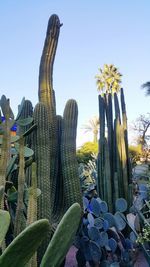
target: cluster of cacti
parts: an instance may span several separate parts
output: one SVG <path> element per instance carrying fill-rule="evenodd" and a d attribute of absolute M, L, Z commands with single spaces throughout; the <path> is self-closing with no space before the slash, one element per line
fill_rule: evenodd
<path fill-rule="evenodd" d="M 122 117 L 120 114 L 120 110 L 118 97 L 115 92 L 113 98 L 110 92 L 103 96 L 99 94 L 99 108 L 100 130 L 99 144 L 98 165 L 98 182 L 97 189 L 100 197 L 108 203 L 110 210 L 114 211 L 114 204 L 116 199 L 122 197 L 126 199 L 129 203 L 131 197 L 130 192 L 131 175 L 130 162 L 128 154 L 128 145 L 127 124 L 127 120 L 124 97 L 123 90 L 121 88 L 121 103 Z"/>
<path fill-rule="evenodd" d="M 82 195 L 80 189 L 80 185 L 76 155 L 76 136 L 78 113 L 78 109 L 76 101 L 72 99 L 68 101 L 65 108 L 63 117 L 56 115 L 56 108 L 55 93 L 53 89 L 53 66 L 58 40 L 60 27 L 61 25 L 57 15 L 52 15 L 49 20 L 45 42 L 40 64 L 39 77 L 39 102 L 33 110 L 32 103 L 28 100 L 23 99 L 21 104 L 18 108 L 18 114 L 15 120 L 9 104 L 9 100 L 2 96 L 0 105 L 5 121 L 0 120 L 0 131 L 1 135 L 0 142 L 1 147 L 0 170 L 0 187 L 5 189 L 6 196 L 4 204 L 4 195 L 2 194 L 0 205 L 1 209 L 8 208 L 10 213 L 12 222 L 9 228 L 9 241 L 6 240 L 7 245 L 28 225 L 37 219 L 47 219 L 52 226 L 46 238 L 38 250 L 38 265 L 39 265 L 51 238 L 52 233 L 66 211 L 73 203 L 78 202 L 82 207 Z M 15 123 L 17 126 L 17 136 L 10 137 L 10 129 Z M 39 192 L 42 193 L 37 197 Z M 29 266 L 33 266 L 31 262 Z"/>
<path fill-rule="evenodd" d="M 133 266 L 132 258 L 130 254 L 133 249 L 135 245 L 132 238 L 132 231 L 128 227 L 126 216 L 127 205 L 127 201 L 122 198 L 117 199 L 115 203 L 115 214 L 109 212 L 107 202 L 103 201 L 98 197 L 93 197 L 89 199 L 87 197 L 83 197 L 84 209 L 84 214 L 82 224 L 77 238 L 76 239 L 75 245 L 78 249 L 76 256 L 78 262 L 78 266 L 85 266 L 86 262 L 89 262 L 90 266 L 111 266 L 111 264 L 115 266 Z"/>
<path fill-rule="evenodd" d="M 10 136 L 10 130 L 14 124 L 25 127 L 31 123 L 34 120 L 30 117 L 24 119 L 20 119 L 20 116 L 23 110 L 25 101 L 24 98 L 19 108 L 17 117 L 14 120 L 14 116 L 9 104 L 9 102 L 3 94 L 0 101 L 0 106 L 2 111 L 2 115 L 6 118 L 0 125 L 1 137 L 0 172 L 0 178 L 1 192 L 2 192 L 0 201 L 1 209 L 5 209 L 9 210 L 11 217 L 11 223 L 10 230 L 12 237 L 8 242 L 8 243 L 23 230 L 26 226 L 26 210 L 24 198 L 25 196 L 25 176 L 26 162 L 28 167 L 32 162 L 32 158 L 33 152 L 30 148 L 24 146 L 24 139 L 31 133 L 34 128 L 33 126 L 19 136 Z M 7 238 L 6 241 L 7 244 Z"/>
<path fill-rule="evenodd" d="M 99 113 L 100 127 L 99 150 L 97 162 L 97 174 L 93 165 L 78 167 L 76 156 L 76 137 L 78 113 L 78 106 L 74 99 L 67 100 L 63 116 L 57 115 L 55 93 L 53 86 L 53 67 L 61 24 L 57 15 L 52 15 L 49 19 L 45 42 L 41 59 L 39 73 L 39 101 L 33 110 L 31 101 L 23 99 L 18 109 L 18 114 L 15 120 L 7 98 L 3 95 L 0 100 L 0 255 L 0 267 L 18 267 L 22 266 L 35 267 L 53 267 L 60 266 L 75 236 L 81 219 L 82 201 L 81 189 L 84 196 L 83 201 L 84 210 L 83 221 L 75 243 L 78 248 L 77 259 L 79 266 L 85 266 L 87 261 L 93 266 L 132 266 L 130 252 L 136 245 L 136 240 L 140 243 L 150 265 L 150 256 L 144 242 L 148 241 L 150 228 L 149 219 L 150 203 L 143 197 L 145 205 L 140 210 L 138 205 L 141 200 L 133 203 L 132 209 L 138 218 L 138 227 L 136 218 L 133 227 L 126 212 L 131 200 L 130 189 L 131 176 L 130 161 L 128 153 L 127 117 L 123 89 L 121 89 L 121 112 L 117 94 L 112 95 L 112 90 L 106 90 L 105 94 L 99 96 Z M 12 137 L 10 133 L 10 128 L 17 123 L 17 135 Z M 140 231 L 143 226 L 145 231 L 141 236 Z M 5 120 L 2 121 L 2 114 Z M 113 89 L 111 84 L 109 89 Z M 111 65 L 111 69 L 115 68 Z M 134 216 L 133 212 L 130 216 Z"/>
<path fill-rule="evenodd" d="M 34 254 L 43 240 L 46 238 L 50 230 L 50 225 L 47 219 L 42 219 L 35 222 L 30 225 L 15 238 L 9 246 L 8 246 L 0 257 L 0 267 L 11 267 L 9 266 L 16 267 L 22 267 L 27 266 L 31 258 Z M 69 248 L 73 241 L 81 219 L 81 208 L 78 203 L 74 203 L 67 211 L 60 222 L 57 228 L 55 233 L 52 238 L 41 262 L 40 267 L 50 267 L 59 266 L 63 260 Z M 0 234 L 0 243 L 4 238 L 6 233 L 9 226 L 10 220 L 8 211 L 0 211 L 0 217 L 1 215 L 0 226 L 1 231 Z M 29 265 L 32 266 L 36 265 Z"/>

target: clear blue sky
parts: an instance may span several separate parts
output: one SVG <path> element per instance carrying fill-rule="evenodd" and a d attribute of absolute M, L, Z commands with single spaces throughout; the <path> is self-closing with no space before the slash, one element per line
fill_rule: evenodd
<path fill-rule="evenodd" d="M 92 117 L 98 113 L 98 101 L 95 76 L 98 72 L 98 68 L 111 63 L 118 67 L 123 76 L 122 81 L 122 85 L 125 93 L 128 121 L 129 122 L 136 118 L 141 114 L 145 114 L 150 111 L 150 97 L 145 97 L 144 91 L 140 89 L 142 83 L 150 80 L 150 0 L 131 0 L 122 1 L 112 0 L 53 0 L 28 0 L 24 1 L 10 0 L 0 0 L 0 93 L 6 95 L 11 101 L 11 105 L 15 113 L 20 102 L 23 96 L 27 99 L 31 100 L 34 107 L 38 100 L 38 76 L 40 59 L 43 47 L 49 16 L 54 13 L 58 15 L 63 25 L 61 29 L 55 61 L 53 78 L 57 104 L 57 113 L 62 115 L 65 104 L 68 99 L 73 98 L 77 100 L 79 109 L 78 130 L 78 145 L 87 139 L 80 127 Z"/>

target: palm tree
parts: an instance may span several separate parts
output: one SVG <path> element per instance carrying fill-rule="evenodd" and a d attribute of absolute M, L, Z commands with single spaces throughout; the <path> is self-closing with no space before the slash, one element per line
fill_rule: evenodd
<path fill-rule="evenodd" d="M 116 92 L 116 93 L 120 90 L 121 78 L 122 74 L 120 72 L 119 74 L 118 68 L 117 68 L 112 64 L 104 64 L 103 69 L 100 68 L 99 71 L 100 71 L 100 75 L 98 75 L 95 77 L 97 80 L 97 84 L 98 90 L 102 92 L 102 94 L 106 93 L 106 94 L 110 93 L 113 94 Z"/>
<path fill-rule="evenodd" d="M 96 143 L 97 143 L 98 139 L 97 138 L 99 130 L 99 118 L 96 116 L 95 116 L 89 120 L 87 124 L 83 125 L 82 128 L 83 130 L 84 128 L 85 132 L 92 132 L 93 134 L 93 142 Z"/>
<path fill-rule="evenodd" d="M 146 89 L 146 96 L 150 95 L 150 81 L 147 82 L 143 84 L 142 84 L 141 88 L 144 89 Z"/>

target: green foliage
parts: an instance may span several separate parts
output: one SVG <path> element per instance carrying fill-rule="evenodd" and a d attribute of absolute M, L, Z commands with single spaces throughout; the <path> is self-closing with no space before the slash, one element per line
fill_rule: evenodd
<path fill-rule="evenodd" d="M 142 149 L 141 145 L 137 145 L 137 146 L 130 145 L 129 148 L 129 155 L 131 159 L 132 163 L 133 164 L 135 164 L 139 159 L 140 161 L 140 158 L 142 154 Z"/>
<path fill-rule="evenodd" d="M 84 143 L 78 150 L 77 148 L 77 157 L 78 163 L 83 163 L 87 164 L 89 161 L 90 160 L 94 159 L 93 158 L 92 155 L 93 153 L 96 154 L 98 153 L 98 144 L 94 142 L 88 142 Z"/>
<path fill-rule="evenodd" d="M 149 242 L 150 238 L 150 225 L 144 225 L 146 226 L 142 228 L 142 233 L 139 233 L 139 235 L 136 242 L 140 244 L 144 244 L 145 242 Z"/>
<path fill-rule="evenodd" d="M 100 68 L 99 71 L 100 71 L 100 75 L 98 75 L 95 77 L 97 80 L 97 86 L 99 91 L 102 91 L 102 93 L 107 93 L 105 94 L 112 93 L 112 94 L 119 91 L 120 90 L 121 78 L 122 74 L 120 72 L 119 74 L 118 68 L 117 68 L 112 64 L 104 64 L 103 69 Z"/>

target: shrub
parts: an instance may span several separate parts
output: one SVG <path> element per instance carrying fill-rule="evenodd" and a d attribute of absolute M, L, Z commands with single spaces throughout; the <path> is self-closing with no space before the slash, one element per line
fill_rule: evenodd
<path fill-rule="evenodd" d="M 98 143 L 91 142 L 87 142 L 83 144 L 77 151 L 77 157 L 78 163 L 83 163 L 87 164 L 89 161 L 90 160 L 94 159 L 93 158 L 92 155 L 93 153 L 96 154 L 98 153 Z"/>

